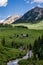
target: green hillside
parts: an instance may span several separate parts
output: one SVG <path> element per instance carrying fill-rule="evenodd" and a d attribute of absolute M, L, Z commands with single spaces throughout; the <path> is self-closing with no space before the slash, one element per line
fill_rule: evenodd
<path fill-rule="evenodd" d="M 29 29 L 25 27 L 23 28 L 21 27 L 19 28 L 19 27 L 11 27 L 11 28 L 10 27 L 0 27 L 0 65 L 6 65 L 6 62 L 13 59 L 15 59 L 21 57 L 25 55 L 25 51 L 23 50 L 23 51 L 19 50 L 20 47 L 21 47 L 22 44 L 23 48 L 25 48 L 26 49 L 27 47 L 31 43 L 33 45 L 34 42 L 36 38 L 37 39 L 40 36 L 41 38 L 42 34 L 43 34 L 43 30 L 34 30 L 34 29 Z M 21 37 L 21 34 L 28 34 L 28 36 L 27 37 Z M 14 46 L 12 45 L 12 40 L 14 42 L 15 45 Z M 4 42 L 3 42 L 3 39 L 4 39 Z M 35 25 L 35 24 L 34 24 Z M 4 44 L 3 44 L 4 43 Z"/>
<path fill-rule="evenodd" d="M 25 26 L 29 28 L 30 29 L 36 29 L 36 30 L 40 29 L 41 30 L 42 29 L 43 31 L 43 21 L 38 22 L 40 23 L 33 23 L 35 24 L 27 23 L 23 23 L 17 24 L 13 24 L 13 26 Z"/>
<path fill-rule="evenodd" d="M 20 56 L 21 53 L 21 56 L 25 55 L 25 53 L 26 52 L 22 51 L 12 48 L 4 47 L 0 45 L 0 65 L 7 65 L 7 63 L 10 59 L 11 60 L 21 57 Z"/>
<path fill-rule="evenodd" d="M 43 30 L 39 31 L 41 30 L 36 30 L 25 28 L 16 28 L 18 27 L 10 28 L 2 28 L 4 27 L 0 28 L 0 42 L 2 38 L 5 38 L 6 40 L 6 46 L 12 47 L 11 46 L 11 42 L 13 41 L 17 43 L 15 44 L 21 44 L 22 42 L 23 45 L 31 43 L 33 44 L 34 40 L 36 39 L 43 34 Z M 28 34 L 28 37 L 21 37 L 21 34 Z M 19 35 L 18 37 L 16 36 Z"/>

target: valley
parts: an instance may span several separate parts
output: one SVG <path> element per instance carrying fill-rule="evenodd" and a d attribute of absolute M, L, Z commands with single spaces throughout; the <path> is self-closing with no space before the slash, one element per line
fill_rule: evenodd
<path fill-rule="evenodd" d="M 0 49 L 1 51 L 0 51 L 0 65 L 6 65 L 6 62 L 10 61 L 10 60 L 13 60 L 17 58 L 23 57 L 26 54 L 26 50 L 28 50 L 29 49 L 29 45 L 31 43 L 32 46 L 34 45 L 34 41 L 35 41 L 35 39 L 38 39 L 39 36 L 41 37 L 43 35 L 43 30 L 34 30 L 34 29 L 29 29 L 25 27 L 24 28 L 22 26 L 21 27 L 16 27 L 15 25 L 14 27 L 6 27 L 5 25 L 4 27 L 0 27 Z M 28 34 L 28 37 L 22 37 L 20 36 L 21 34 Z M 3 44 L 5 44 L 3 45 Z M 19 48 L 21 48 L 19 49 Z M 3 39 L 4 39 L 4 40 Z M 4 42 L 3 42 L 4 41 Z M 28 47 L 27 47 L 28 46 Z M 21 49 L 21 50 L 20 50 Z"/>
<path fill-rule="evenodd" d="M 25 13 L 25 14 L 21 16 L 17 15 L 7 17 L 4 21 L 0 23 L 0 65 L 19 65 L 17 64 L 22 65 L 43 65 L 43 8 L 39 7 L 34 7 L 36 8 L 33 8 Z M 32 54 L 33 54 L 32 56 L 31 54 Z M 31 56 L 30 58 L 30 54 Z M 15 64 L 12 64 L 13 63 Z"/>

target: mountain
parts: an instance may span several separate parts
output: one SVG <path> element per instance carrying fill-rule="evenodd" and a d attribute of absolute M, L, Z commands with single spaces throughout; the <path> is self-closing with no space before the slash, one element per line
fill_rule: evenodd
<path fill-rule="evenodd" d="M 3 21 L 3 24 L 10 24 L 14 22 L 21 17 L 18 15 L 13 15 L 15 16 L 11 16 L 7 18 L 7 19 Z"/>
<path fill-rule="evenodd" d="M 39 7 L 36 7 L 30 10 L 26 13 L 20 18 L 14 22 L 12 23 L 29 23 L 27 22 L 31 23 L 34 23 L 38 21 L 43 20 L 43 8 Z"/>

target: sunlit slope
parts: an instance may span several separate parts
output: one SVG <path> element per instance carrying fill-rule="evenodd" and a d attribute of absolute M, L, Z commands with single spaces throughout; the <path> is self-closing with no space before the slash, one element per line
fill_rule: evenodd
<path fill-rule="evenodd" d="M 30 29 L 43 29 L 43 21 L 39 21 L 41 22 L 33 24 L 29 23 L 25 23 L 15 24 L 12 26 L 25 26 L 29 28 Z"/>

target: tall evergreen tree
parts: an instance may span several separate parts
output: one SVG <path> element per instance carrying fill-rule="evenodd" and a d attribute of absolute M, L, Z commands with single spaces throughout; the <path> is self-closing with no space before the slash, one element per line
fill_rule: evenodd
<path fill-rule="evenodd" d="M 2 38 L 1 42 L 4 47 L 5 45 L 5 38 Z"/>
<path fill-rule="evenodd" d="M 40 38 L 39 36 L 38 40 L 35 40 L 33 48 L 34 57 L 36 58 L 36 54 L 37 54 L 39 59 L 43 59 L 43 36 Z"/>
<path fill-rule="evenodd" d="M 29 50 L 32 50 L 32 46 L 33 45 L 29 44 Z"/>

